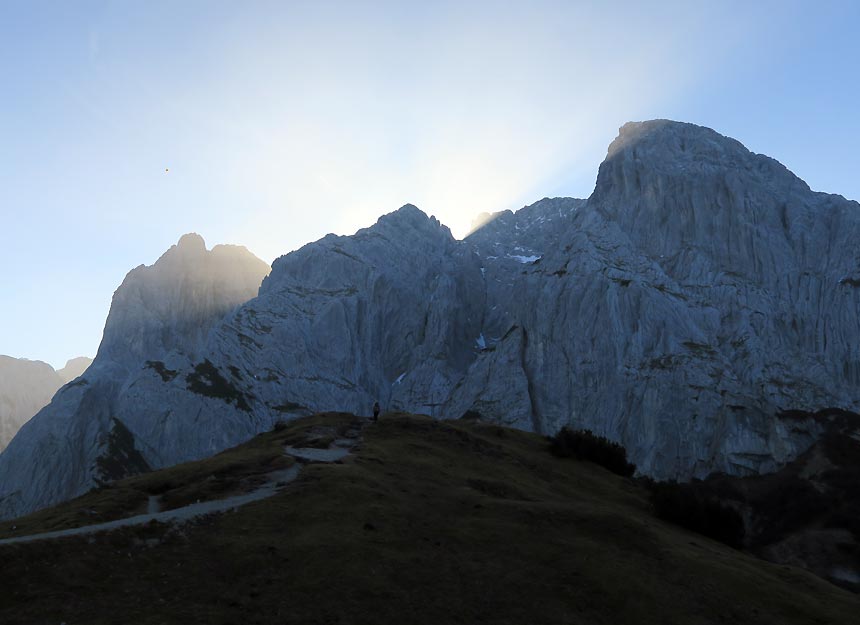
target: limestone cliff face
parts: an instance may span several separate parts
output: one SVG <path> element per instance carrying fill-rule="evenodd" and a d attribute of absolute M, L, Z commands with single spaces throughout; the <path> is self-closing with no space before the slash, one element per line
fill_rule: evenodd
<path fill-rule="evenodd" d="M 0 457 L 0 515 L 10 516 L 78 494 L 93 484 L 132 472 L 210 455 L 292 416 L 332 409 L 368 414 L 372 403 L 452 419 L 474 410 L 486 419 L 550 434 L 564 425 L 589 428 L 623 443 L 642 472 L 661 478 L 703 476 L 716 470 L 737 474 L 772 471 L 810 446 L 821 431 L 814 421 L 779 419 L 780 410 L 837 406 L 857 410 L 860 385 L 860 204 L 814 192 L 778 163 L 706 128 L 660 120 L 623 126 L 601 166 L 593 195 L 587 200 L 549 198 L 518 211 L 485 216 L 483 225 L 463 241 L 453 240 L 448 229 L 409 204 L 350 237 L 329 236 L 278 259 L 253 299 L 264 270 L 250 260 L 244 270 L 219 260 L 194 237 L 185 238 L 152 267 L 133 270 L 117 293 L 97 360 L 77 385 L 68 385 Z"/>
<path fill-rule="evenodd" d="M 257 297 L 224 318 L 211 333 L 199 359 L 168 358 L 163 364 L 165 376 L 151 368 L 124 392 L 123 419 L 139 441 L 146 441 L 144 455 L 156 466 L 210 454 L 272 426 L 274 421 L 328 408 L 366 413 L 377 397 L 387 405 L 398 399 L 425 412 L 435 412 L 474 359 L 474 340 L 480 331 L 482 302 L 471 295 L 481 291 L 478 260 L 453 239 L 448 229 L 409 204 L 350 237 L 330 236 L 276 260 Z M 150 397 L 167 398 L 154 405 Z"/>
<path fill-rule="evenodd" d="M 600 169 L 595 191 L 584 207 L 572 212 L 560 246 L 555 246 L 517 278 L 510 315 L 522 329 L 507 336 L 521 345 L 523 375 L 529 382 L 529 396 L 520 398 L 520 423 L 550 432 L 565 424 L 591 428 L 625 444 L 642 471 L 660 478 L 702 476 L 716 470 L 737 474 L 773 470 L 805 449 L 818 433 L 814 423 L 785 424 L 773 415 L 787 407 L 856 406 L 858 353 L 856 337 L 860 328 L 860 291 L 851 284 L 860 262 L 852 244 L 860 233 L 860 205 L 837 196 L 815 193 L 775 160 L 748 152 L 741 144 L 704 128 L 665 120 L 623 126 Z M 456 412 L 471 403 L 487 410 L 512 403 L 508 384 L 465 385 L 450 411 Z M 498 368 L 497 359 L 510 360 L 508 347 L 481 355 L 479 369 Z M 496 409 L 492 418 L 511 420 L 511 412 Z"/>
<path fill-rule="evenodd" d="M 239 304 L 255 296 L 261 279 L 268 272 L 268 267 L 243 247 L 219 245 L 208 251 L 202 238 L 196 234 L 186 234 L 151 267 L 141 266 L 130 271 L 114 296 L 97 359 L 135 367 L 147 359 L 160 357 L 174 350 L 194 357 L 214 323 Z"/>
<path fill-rule="evenodd" d="M 61 388 L 49 405 L 30 418 L 0 457 L 0 516 L 15 516 L 81 494 L 93 486 L 147 469 L 151 465 L 142 451 L 147 448 L 146 440 L 136 440 L 127 425 L 128 389 L 134 387 L 139 377 L 153 371 L 147 363 L 153 358 L 193 359 L 212 326 L 235 307 L 254 296 L 269 267 L 240 246 L 217 246 L 209 252 L 198 235 L 186 235 L 151 267 L 139 267 L 131 271 L 114 296 L 98 355 L 84 374 Z M 161 406 L 168 398 L 152 394 L 140 410 Z M 69 370 L 79 363 L 70 363 Z"/>

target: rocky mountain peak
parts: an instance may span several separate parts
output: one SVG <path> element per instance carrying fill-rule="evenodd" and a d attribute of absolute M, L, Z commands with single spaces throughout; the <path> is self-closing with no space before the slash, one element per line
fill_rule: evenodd
<path fill-rule="evenodd" d="M 429 216 L 413 204 L 406 204 L 397 210 L 380 217 L 373 228 L 393 234 L 400 232 L 406 235 L 414 234 L 407 231 L 412 231 L 432 237 L 453 238 L 448 227 L 441 224 L 435 216 Z"/>
<path fill-rule="evenodd" d="M 218 246 L 209 252 L 201 235 L 185 234 L 151 266 L 140 266 L 131 271 L 114 294 L 99 354 L 120 363 L 137 363 L 142 358 L 152 357 L 174 349 L 186 351 L 201 341 L 213 323 L 233 308 L 256 295 L 263 277 L 268 273 L 269 266 L 241 246 Z"/>
<path fill-rule="evenodd" d="M 202 236 L 196 233 L 189 233 L 182 235 L 176 245 L 177 248 L 185 250 L 194 250 L 200 252 L 206 251 L 206 247 L 205 242 Z"/>
<path fill-rule="evenodd" d="M 619 128 L 619 134 L 609 145 L 606 158 L 612 158 L 623 150 L 650 149 L 659 146 L 670 152 L 684 153 L 689 150 L 699 154 L 708 152 L 724 154 L 732 150 L 747 151 L 739 141 L 724 136 L 709 128 L 685 122 L 662 119 L 637 122 L 628 122 Z"/>
<path fill-rule="evenodd" d="M 194 233 L 188 233 L 181 236 L 176 244 L 172 245 L 158 260 L 164 264 L 173 262 L 181 264 L 186 262 L 192 258 L 200 258 L 207 254 L 207 250 L 205 242 L 201 235 Z"/>
<path fill-rule="evenodd" d="M 427 215 L 416 206 L 410 203 L 407 203 L 392 213 L 402 214 L 423 215 L 426 219 Z"/>
<path fill-rule="evenodd" d="M 749 151 L 744 145 L 709 128 L 689 123 L 661 119 L 641 122 L 629 122 L 620 127 L 618 135 L 609 146 L 606 158 L 600 167 L 595 193 L 600 197 L 611 187 L 616 191 L 634 191 L 655 177 L 684 177 L 694 182 L 698 179 L 718 176 L 737 175 L 754 184 L 773 184 L 779 187 L 798 185 L 805 191 L 809 190 L 805 184 L 775 159 Z"/>
<path fill-rule="evenodd" d="M 772 158 L 749 151 L 740 142 L 698 125 L 664 120 L 626 123 L 610 146 L 605 160 L 600 166 L 595 191 L 589 199 L 589 207 L 619 227 L 649 258 L 658 259 L 664 270 L 678 280 L 706 283 L 722 272 L 747 278 L 762 286 L 799 262 L 810 265 L 817 263 L 820 235 L 812 229 L 826 230 L 834 228 L 839 211 L 820 203 L 820 194 L 813 194 L 805 183 Z"/>

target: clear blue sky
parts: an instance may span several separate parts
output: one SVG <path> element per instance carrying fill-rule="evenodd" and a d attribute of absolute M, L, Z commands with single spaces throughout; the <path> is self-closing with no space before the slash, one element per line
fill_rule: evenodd
<path fill-rule="evenodd" d="M 779 160 L 817 189 L 860 200 L 860 2 L 543 2 L 515 3 L 122 1 L 116 2 L 1 0 L 0 17 L 0 354 L 40 359 L 59 367 L 70 357 L 95 354 L 113 291 L 131 267 L 152 262 L 184 232 L 198 231 L 209 243 L 241 243 L 267 261 L 330 232 L 349 233 L 407 202 L 413 202 L 463 235 L 476 212 L 518 207 L 549 195 L 589 196 L 606 147 L 624 121 L 664 117 L 707 125 Z"/>

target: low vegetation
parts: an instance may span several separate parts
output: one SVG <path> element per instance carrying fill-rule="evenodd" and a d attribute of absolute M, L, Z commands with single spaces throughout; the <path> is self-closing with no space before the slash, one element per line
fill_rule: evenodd
<path fill-rule="evenodd" d="M 621 476 L 631 477 L 636 472 L 636 466 L 628 462 L 626 451 L 623 446 L 604 437 L 596 435 L 589 430 L 574 430 L 564 426 L 555 436 L 550 438 L 550 449 L 554 456 L 565 458 L 573 457 L 578 459 L 591 461 Z"/>
<path fill-rule="evenodd" d="M 159 374 L 163 382 L 169 382 L 176 378 L 178 371 L 167 368 L 164 362 L 148 360 L 145 364 L 146 368 L 150 368 Z"/>
<path fill-rule="evenodd" d="M 689 483 L 670 482 L 649 482 L 654 510 L 658 517 L 738 549 L 743 548 L 745 531 L 743 519 L 738 510 L 724 503 L 708 488 L 698 481 Z"/>
<path fill-rule="evenodd" d="M 134 445 L 134 437 L 120 420 L 113 418 L 111 422 L 111 429 L 106 437 L 102 454 L 96 460 L 98 471 L 98 480 L 102 483 L 109 483 L 133 475 L 149 471 L 150 468 L 146 461 Z"/>
<path fill-rule="evenodd" d="M 273 497 L 183 525 L 151 524 L 96 535 L 0 546 L 0 622 L 11 625 L 22 623 L 181 623 L 342 624 L 539 623 L 543 625 L 734 623 L 774 624 L 853 623 L 860 609 L 860 598 L 799 569 L 769 564 L 654 517 L 646 488 L 590 462 L 552 456 L 541 436 L 467 420 L 443 422 L 404 414 L 386 414 L 376 423 L 345 415 L 319 415 L 294 421 L 213 458 L 129 479 L 52 510 L 71 518 L 76 507 L 93 505 L 96 496 L 103 506 L 130 511 L 140 503 L 128 494 L 189 489 L 185 499 L 208 493 L 208 484 L 220 478 L 238 485 L 285 458 L 282 447 L 338 437 L 343 428 L 362 428 L 361 442 L 342 464 L 305 464 L 297 479 Z M 51 510 L 39 518 L 20 519 L 28 531 L 49 529 Z"/>
<path fill-rule="evenodd" d="M 187 388 L 193 392 L 206 396 L 221 399 L 228 403 L 235 403 L 236 407 L 245 411 L 250 411 L 250 407 L 244 394 L 228 381 L 210 361 L 207 359 L 195 366 L 194 371 L 186 376 Z"/>

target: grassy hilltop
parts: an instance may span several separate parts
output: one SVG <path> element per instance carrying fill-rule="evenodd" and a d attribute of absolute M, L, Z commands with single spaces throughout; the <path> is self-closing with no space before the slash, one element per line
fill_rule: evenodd
<path fill-rule="evenodd" d="M 150 523 L 109 532 L 0 546 L 0 623 L 54 624 L 269 623 L 401 625 L 467 623 L 556 624 L 857 623 L 860 598 L 799 569 L 770 564 L 656 519 L 643 486 L 590 463 L 553 457 L 541 436 L 474 422 L 441 422 L 413 415 L 388 414 L 376 424 L 345 414 L 322 414 L 297 421 L 209 459 L 142 475 L 92 492 L 70 502 L 2 525 L 0 538 L 78 527 L 144 513 L 155 495 L 164 510 L 254 490 L 274 471 L 286 469 L 297 460 L 284 454 L 284 446 L 324 448 L 344 436 L 359 437 L 351 455 L 336 463 L 305 463 L 297 478 L 272 496 L 225 513 L 202 516 L 184 524 Z"/>

